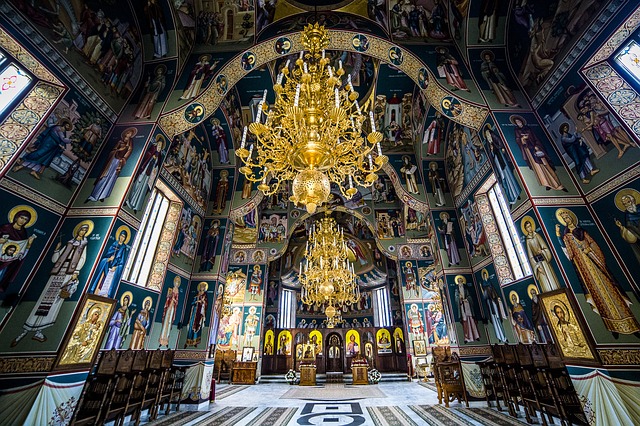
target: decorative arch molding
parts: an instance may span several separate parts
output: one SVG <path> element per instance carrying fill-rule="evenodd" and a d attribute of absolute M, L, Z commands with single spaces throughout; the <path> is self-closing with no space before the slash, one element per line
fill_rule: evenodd
<path fill-rule="evenodd" d="M 0 28 L 0 46 L 14 58 L 18 63 L 36 77 L 37 81 L 19 103 L 0 125 L 0 175 L 6 172 L 10 164 L 18 155 L 33 132 L 44 120 L 63 96 L 66 89 L 65 85 L 38 60 L 4 30 Z"/>
<path fill-rule="evenodd" d="M 274 253 L 269 253 L 268 257 L 268 261 L 276 260 L 284 254 L 289 246 L 291 238 L 290 239 L 292 233 L 297 227 L 299 225 L 312 216 L 317 215 L 326 211 L 337 211 L 349 214 L 361 220 L 368 228 L 375 237 L 376 233 L 376 229 L 373 223 L 363 214 L 360 211 L 349 209 L 343 206 L 337 206 L 331 207 L 321 206 L 315 213 L 311 214 L 306 212 L 301 215 L 293 222 L 289 228 L 289 234 L 287 238 L 288 243 L 283 245 L 281 249 Z M 393 260 L 397 260 L 397 256 L 388 251 L 385 247 L 380 244 L 377 238 L 374 238 L 377 247 L 383 255 Z"/>
<path fill-rule="evenodd" d="M 422 89 L 428 101 L 441 113 L 452 120 L 465 126 L 479 130 L 489 112 L 487 106 L 475 104 L 455 96 L 440 85 L 427 65 L 411 52 L 384 39 L 373 35 L 366 35 L 370 47 L 356 49 L 353 42 L 354 37 L 363 35 L 362 33 L 340 30 L 327 30 L 330 37 L 330 49 L 362 53 L 390 64 L 402 71 Z M 162 115 L 158 123 L 170 137 L 190 129 L 209 117 L 216 111 L 229 90 L 250 72 L 269 62 L 284 56 L 275 51 L 276 40 L 285 37 L 290 38 L 291 48 L 286 55 L 299 53 L 302 49 L 300 31 L 270 39 L 253 46 L 248 50 L 241 52 L 223 66 L 212 79 L 213 82 L 194 102 Z M 251 67 L 243 68 L 242 59 L 248 51 L 254 55 L 255 61 Z M 447 105 L 452 109 L 444 109 Z"/>
<path fill-rule="evenodd" d="M 423 212 L 427 212 L 431 209 L 428 203 L 415 198 L 403 187 L 399 177 L 395 169 L 387 162 L 381 169 L 388 175 L 397 194 L 401 202 L 411 208 L 417 211 Z"/>

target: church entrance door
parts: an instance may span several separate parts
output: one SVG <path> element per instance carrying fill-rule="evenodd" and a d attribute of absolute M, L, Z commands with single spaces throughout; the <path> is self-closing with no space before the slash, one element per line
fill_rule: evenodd
<path fill-rule="evenodd" d="M 344 354 L 342 337 L 336 333 L 332 333 L 327 336 L 326 346 L 327 348 L 327 355 L 326 372 L 343 372 L 343 368 Z"/>

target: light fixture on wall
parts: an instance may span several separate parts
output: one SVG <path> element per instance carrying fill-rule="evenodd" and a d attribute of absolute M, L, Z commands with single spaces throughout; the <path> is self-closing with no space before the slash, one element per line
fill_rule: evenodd
<path fill-rule="evenodd" d="M 388 159 L 381 151 L 382 134 L 376 130 L 372 110 L 367 118 L 357 101 L 358 94 L 354 89 L 350 75 L 343 81 L 344 70 L 340 61 L 337 69 L 329 64 L 330 60 L 324 53 L 329 44 L 328 34 L 324 27 L 317 24 L 306 26 L 301 34 L 301 43 L 305 49 L 300 54 L 293 67 L 289 69 L 290 60 L 286 62 L 273 87 L 276 102 L 269 108 L 266 101 L 267 90 L 259 103 L 255 120 L 248 129 L 258 140 L 247 148 L 247 128 L 245 127 L 240 148 L 235 152 L 243 163 L 239 170 L 250 182 L 260 182 L 257 188 L 267 195 L 272 195 L 286 181 L 293 181 L 291 201 L 306 208 L 309 213 L 314 213 L 317 207 L 328 201 L 332 182 L 336 184 L 342 194 L 349 200 L 357 191 L 356 186 L 370 187 L 377 179 L 376 174 Z"/>
<path fill-rule="evenodd" d="M 360 301 L 360 292 L 353 264 L 348 258 L 349 249 L 344 239 L 343 230 L 326 211 L 326 216 L 312 225 L 312 227 L 304 254 L 304 260 L 300 262 L 299 280 L 301 284 L 301 300 L 304 304 L 317 307 L 325 306 L 325 313 L 329 319 L 339 314 L 340 308 L 345 305 L 349 306 Z"/>

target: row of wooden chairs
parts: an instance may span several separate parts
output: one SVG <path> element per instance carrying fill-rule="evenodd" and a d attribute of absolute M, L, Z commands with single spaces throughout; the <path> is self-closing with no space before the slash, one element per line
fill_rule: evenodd
<path fill-rule="evenodd" d="M 452 353 L 449 347 L 434 347 L 433 352 L 431 369 L 433 373 L 438 395 L 439 403 L 445 402 L 445 406 L 449 408 L 449 403 L 457 399 L 459 403 L 465 402 L 466 406 L 469 407 L 460 359 L 457 353 Z"/>
<path fill-rule="evenodd" d="M 150 421 L 156 418 L 161 409 L 165 408 L 165 414 L 169 413 L 172 404 L 176 405 L 176 411 L 179 411 L 182 390 L 186 368 L 173 366 L 174 350 L 159 351 L 131 350 L 121 351 L 112 350 L 102 352 L 96 367 L 89 375 L 86 382 L 73 418 L 72 425 L 99 425 L 113 420 L 116 426 L 123 424 L 126 417 L 130 415 L 137 426 L 143 411 L 148 409 Z"/>
<path fill-rule="evenodd" d="M 546 415 L 550 423 L 554 423 L 553 417 L 559 418 L 562 425 L 574 424 L 589 425 L 581 405 L 566 368 L 554 344 L 535 344 L 528 345 L 521 344 L 513 345 L 492 345 L 492 358 L 478 363 L 486 393 L 487 404 L 491 407 L 491 401 L 495 402 L 497 409 L 501 410 L 501 402 L 512 416 L 516 418 L 522 404 L 527 422 L 531 424 L 538 411 L 543 425 L 547 425 Z"/>

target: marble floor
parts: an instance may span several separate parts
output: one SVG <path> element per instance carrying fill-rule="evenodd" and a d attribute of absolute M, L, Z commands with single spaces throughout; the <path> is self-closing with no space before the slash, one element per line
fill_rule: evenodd
<path fill-rule="evenodd" d="M 216 414 L 230 407 L 255 407 L 255 409 L 233 422 L 233 426 L 242 426 L 260 424 L 255 422 L 263 410 L 270 407 L 296 408 L 295 413 L 286 425 L 330 425 L 334 426 L 361 425 L 376 425 L 367 407 L 387 407 L 398 408 L 417 425 L 427 425 L 435 423 L 427 423 L 408 406 L 438 404 L 437 396 L 435 392 L 414 382 L 390 382 L 376 385 L 380 392 L 374 393 L 374 397 L 360 397 L 358 390 L 342 384 L 328 384 L 324 385 L 330 392 L 318 389 L 320 396 L 332 395 L 332 399 L 322 399 L 312 398 L 314 388 L 307 388 L 300 399 L 291 399 L 292 387 L 286 384 L 261 384 L 245 387 L 240 391 L 224 396 L 229 390 L 228 385 L 218 385 L 216 391 L 224 397 L 210 404 L 207 410 L 195 419 L 191 418 L 184 426 L 216 425 Z M 462 414 L 462 418 L 472 425 L 480 425 L 485 424 Z M 486 407 L 486 401 L 472 401 L 470 407 Z M 464 404 L 453 402 L 450 409 L 463 408 Z M 344 398 L 335 396 L 340 388 L 344 389 Z M 405 420 L 393 424 L 403 425 L 412 423 Z M 456 410 L 459 417 L 461 412 Z"/>

